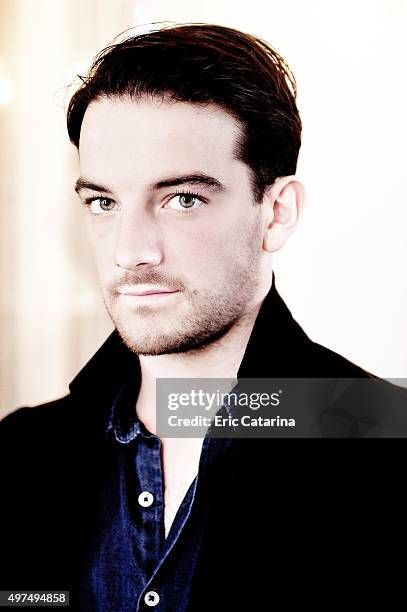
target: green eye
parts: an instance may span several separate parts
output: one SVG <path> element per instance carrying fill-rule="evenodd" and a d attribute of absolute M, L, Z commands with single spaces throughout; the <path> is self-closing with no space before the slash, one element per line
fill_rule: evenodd
<path fill-rule="evenodd" d="M 184 213 L 193 212 L 207 205 L 202 197 L 197 194 L 193 193 L 185 192 L 180 192 L 171 196 L 167 201 L 167 207 L 179 213 Z"/>
<path fill-rule="evenodd" d="M 99 198 L 98 201 L 99 201 L 99 205 L 102 210 L 107 211 L 111 210 L 113 207 L 114 203 L 113 201 L 108 199 L 109 198 Z"/>
<path fill-rule="evenodd" d="M 197 197 L 191 194 L 183 194 L 178 196 L 180 204 L 185 208 L 191 208 L 198 199 Z"/>
<path fill-rule="evenodd" d="M 92 214 L 96 215 L 100 215 L 106 212 L 110 212 L 115 208 L 115 203 L 112 199 L 105 197 L 95 197 L 86 199 L 84 203 L 86 207 L 90 210 Z"/>

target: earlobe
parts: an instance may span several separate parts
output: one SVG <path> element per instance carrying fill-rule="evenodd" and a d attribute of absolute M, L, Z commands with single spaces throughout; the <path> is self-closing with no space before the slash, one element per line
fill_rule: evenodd
<path fill-rule="evenodd" d="M 270 253 L 276 252 L 283 246 L 287 239 L 289 235 L 284 229 L 285 226 L 276 222 L 267 230 L 264 237 L 263 246 L 264 250 Z"/>

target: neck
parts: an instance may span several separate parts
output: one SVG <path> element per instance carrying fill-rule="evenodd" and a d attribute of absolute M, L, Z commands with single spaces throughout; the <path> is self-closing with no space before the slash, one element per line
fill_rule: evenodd
<path fill-rule="evenodd" d="M 238 370 L 244 355 L 256 318 L 261 306 L 261 302 L 243 316 L 230 328 L 226 334 L 212 343 L 198 349 L 183 353 L 166 354 L 155 356 L 139 356 L 141 372 L 141 385 L 136 406 L 138 417 L 152 433 L 156 434 L 156 420 L 155 416 L 156 404 L 156 378 L 236 378 Z"/>

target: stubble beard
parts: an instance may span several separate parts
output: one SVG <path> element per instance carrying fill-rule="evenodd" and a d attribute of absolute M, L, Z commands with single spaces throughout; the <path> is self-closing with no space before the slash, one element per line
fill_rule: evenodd
<path fill-rule="evenodd" d="M 258 224 L 249 237 L 246 247 L 237 254 L 232 254 L 233 265 L 228 268 L 215 291 L 183 288 L 178 296 L 174 296 L 173 304 L 155 309 L 144 305 L 131 310 L 121 306 L 117 294 L 102 288 L 103 299 L 108 313 L 122 340 L 129 350 L 136 354 L 149 356 L 176 353 L 197 352 L 223 337 L 241 318 L 247 311 L 248 304 L 252 303 L 258 289 L 261 251 L 259 245 Z"/>

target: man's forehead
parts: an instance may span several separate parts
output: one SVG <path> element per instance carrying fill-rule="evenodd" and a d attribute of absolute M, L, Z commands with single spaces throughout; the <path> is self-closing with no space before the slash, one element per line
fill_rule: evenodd
<path fill-rule="evenodd" d="M 112 99 L 93 103 L 86 112 L 82 126 L 79 152 L 80 156 L 81 175 L 88 178 L 102 180 L 105 184 L 118 185 L 124 182 L 130 184 L 133 180 L 139 185 L 145 185 L 184 175 L 200 174 L 215 178 L 222 184 L 234 180 L 234 175 L 242 172 L 242 163 L 235 158 L 237 131 L 235 120 L 222 110 L 215 107 L 196 108 L 194 104 L 172 103 L 135 102 L 125 99 Z"/>
<path fill-rule="evenodd" d="M 177 147 L 178 154 L 206 153 L 209 147 L 213 154 L 220 153 L 233 155 L 237 139 L 240 134 L 240 125 L 232 116 L 214 104 L 205 105 L 182 102 L 160 102 L 143 100 L 131 100 L 127 98 L 103 98 L 90 104 L 85 113 L 81 128 L 80 153 L 103 151 L 103 143 L 136 151 L 143 149 L 161 147 L 161 153 L 174 154 L 173 147 Z"/>

